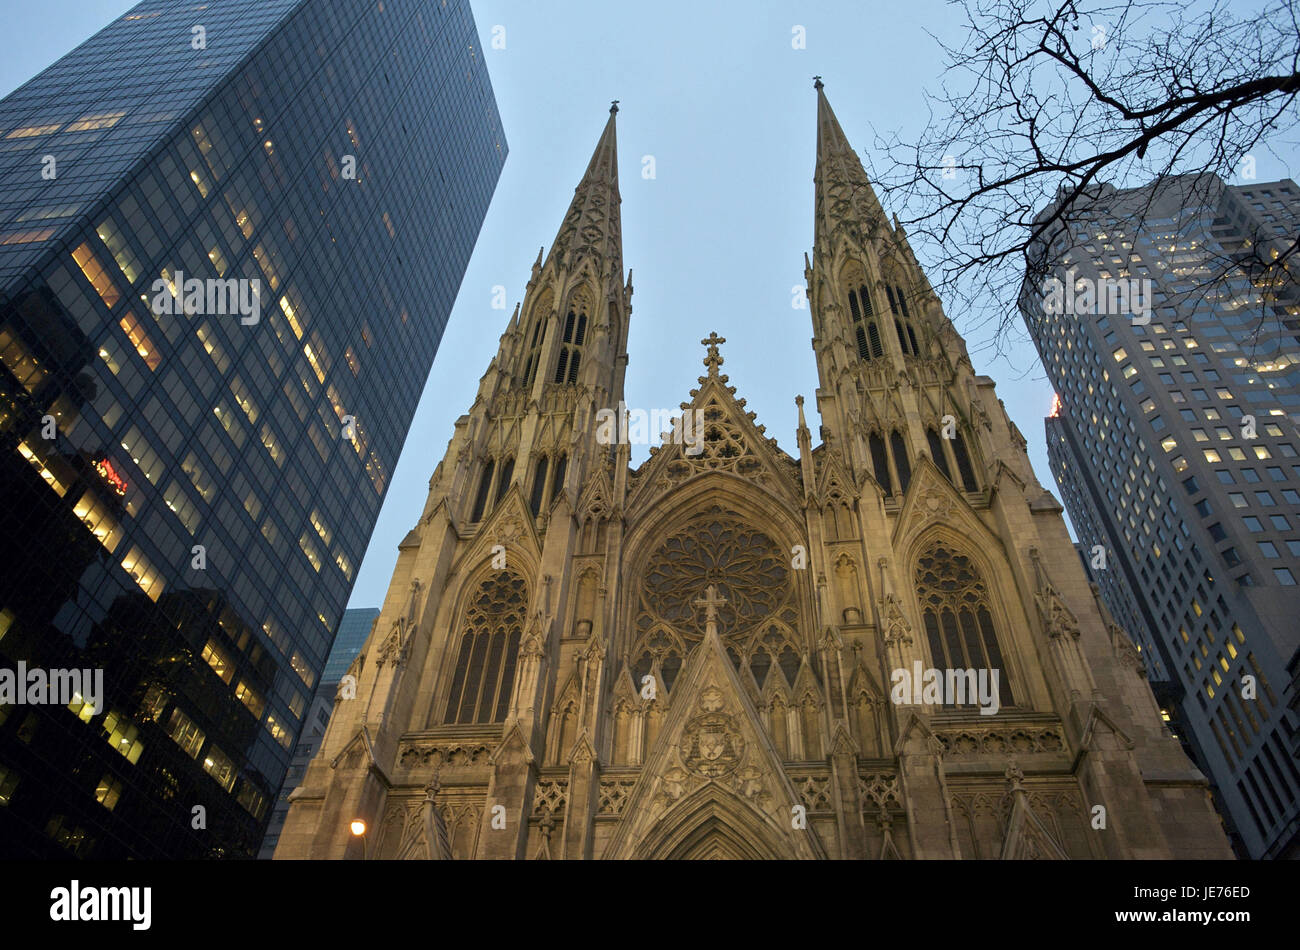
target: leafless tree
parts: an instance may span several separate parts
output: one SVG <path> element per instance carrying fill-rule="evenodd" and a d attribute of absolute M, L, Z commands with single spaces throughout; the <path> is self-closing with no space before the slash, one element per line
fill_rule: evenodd
<path fill-rule="evenodd" d="M 1244 184 L 1259 156 L 1294 149 L 1300 76 L 1300 25 L 1296 0 L 1269 0 L 1253 10 L 1242 0 L 1183 1 L 1142 0 L 952 0 L 965 13 L 966 40 L 957 46 L 940 42 L 948 64 L 939 92 L 929 94 L 929 122 L 916 142 L 892 136 L 878 142 L 887 157 L 875 183 L 901 219 L 919 255 L 937 261 L 935 287 L 968 330 L 986 327 L 998 349 L 1017 319 L 1016 302 L 1023 286 L 1046 276 L 1047 248 L 1087 216 L 1087 206 L 1103 185 L 1128 188 L 1180 175 L 1209 197 L 1225 183 Z M 1247 277 L 1267 295 L 1295 285 L 1300 255 L 1300 236 L 1248 235 L 1222 257 L 1206 284 L 1230 274 Z M 1144 209 L 1134 208 L 1135 229 Z"/>

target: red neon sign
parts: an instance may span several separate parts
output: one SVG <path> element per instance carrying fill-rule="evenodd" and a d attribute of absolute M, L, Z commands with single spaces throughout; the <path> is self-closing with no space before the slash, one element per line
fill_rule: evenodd
<path fill-rule="evenodd" d="M 123 496 L 127 493 L 128 483 L 117 471 L 109 459 L 105 458 L 94 463 L 97 470 L 119 496 Z"/>

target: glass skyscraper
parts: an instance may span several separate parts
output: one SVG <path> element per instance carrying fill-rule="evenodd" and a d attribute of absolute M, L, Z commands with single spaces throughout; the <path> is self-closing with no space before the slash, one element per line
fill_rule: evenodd
<path fill-rule="evenodd" d="M 467 0 L 227 0 L 198 7 L 178 0 L 147 0 L 0 102 L 0 620 L 0 855 L 116 858 L 253 856 L 322 668 L 508 149 Z"/>
<path fill-rule="evenodd" d="M 1300 301 L 1295 271 L 1282 271 L 1276 280 L 1234 265 L 1254 259 L 1277 260 L 1300 230 L 1300 188 L 1291 180 L 1230 186 L 1218 179 L 1186 176 L 1127 191 L 1104 186 L 1065 232 L 1041 247 L 1057 284 L 1025 288 L 1020 307 L 1060 400 L 1046 423 L 1049 458 L 1091 572 L 1112 614 L 1140 645 L 1148 676 L 1174 727 L 1212 783 L 1240 850 L 1252 857 L 1294 857 L 1300 847 L 1300 776 L 1291 743 L 1298 724 L 1288 686 L 1300 647 Z M 1072 283 L 1095 298 L 1085 307 L 1062 307 L 1052 292 Z"/>

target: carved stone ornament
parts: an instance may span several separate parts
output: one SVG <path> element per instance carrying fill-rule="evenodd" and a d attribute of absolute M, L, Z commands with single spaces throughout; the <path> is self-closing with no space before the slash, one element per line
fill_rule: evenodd
<path fill-rule="evenodd" d="M 745 743 L 735 718 L 723 711 L 723 697 L 720 690 L 710 686 L 701 693 L 699 704 L 701 713 L 688 722 L 683 732 L 679 748 L 681 759 L 686 769 L 694 774 L 711 779 L 728 775 L 740 765 L 745 749 Z"/>

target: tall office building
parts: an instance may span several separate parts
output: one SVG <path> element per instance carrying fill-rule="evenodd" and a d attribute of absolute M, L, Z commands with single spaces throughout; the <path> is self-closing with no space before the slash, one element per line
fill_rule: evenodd
<path fill-rule="evenodd" d="M 360 652 L 380 613 L 379 608 L 352 608 L 344 612 L 336 636 L 294 747 L 293 756 L 271 813 L 258 857 L 269 860 L 273 855 L 289 809 L 288 798 L 303 776 L 325 733 L 342 679 Z"/>
<path fill-rule="evenodd" d="M 115 857 L 253 856 L 329 648 L 507 151 L 468 0 L 235 0 L 198 7 L 178 0 L 146 0 L 0 103 L 0 487 L 0 669 L 103 669 L 103 694 L 68 680 L 67 689 L 0 699 L 0 849 L 5 855 Z"/>
<path fill-rule="evenodd" d="M 1128 639 L 1112 625 L 1090 589 L 1056 501 L 1035 479 L 1020 436 L 921 272 L 903 229 L 889 220 L 817 81 L 813 255 L 805 264 L 821 426 L 816 446 L 799 397 L 797 447 L 789 455 L 769 437 L 723 371 L 722 337 L 706 336 L 702 372 L 671 437 L 634 470 L 628 442 L 648 410 L 635 409 L 623 437 L 612 430 L 623 403 L 633 291 L 623 265 L 615 116 L 611 114 L 547 256 L 534 264 L 525 294 L 404 538 L 378 621 L 355 665 L 357 696 L 339 698 L 321 746 L 293 794 L 276 858 L 1220 858 L 1231 854 L 1202 777 L 1166 730 Z M 928 668 L 951 681 L 978 669 L 984 697 L 909 686 Z"/>
<path fill-rule="evenodd" d="M 1111 611 L 1141 645 L 1148 677 L 1207 773 L 1245 853 L 1257 858 L 1295 855 L 1300 828 L 1300 782 L 1291 742 L 1297 721 L 1284 696 L 1300 642 L 1300 434 L 1300 310 L 1293 270 L 1269 284 L 1232 266 L 1252 256 L 1273 260 L 1300 232 L 1300 189 L 1292 180 L 1229 187 L 1217 178 L 1183 177 L 1132 190 L 1100 189 L 1080 216 L 1043 248 L 1055 278 L 1025 289 L 1020 306 L 1060 400 L 1046 426 L 1049 456 L 1091 571 Z"/>

